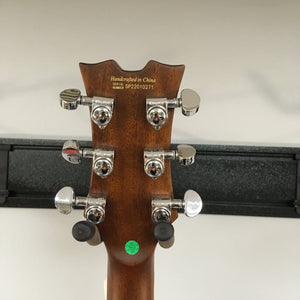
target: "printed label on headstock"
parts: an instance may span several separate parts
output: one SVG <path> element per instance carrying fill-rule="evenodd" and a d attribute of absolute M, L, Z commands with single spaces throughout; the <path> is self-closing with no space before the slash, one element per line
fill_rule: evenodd
<path fill-rule="evenodd" d="M 125 89 L 148 90 L 153 90 L 154 88 L 154 84 L 156 83 L 156 79 L 155 78 L 147 77 L 122 77 L 124 76 L 119 77 L 115 76 L 110 76 L 110 80 L 112 83 L 112 89 L 127 90 Z"/>

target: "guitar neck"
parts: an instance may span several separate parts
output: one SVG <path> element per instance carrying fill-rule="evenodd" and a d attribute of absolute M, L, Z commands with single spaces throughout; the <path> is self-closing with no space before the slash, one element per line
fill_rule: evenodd
<path fill-rule="evenodd" d="M 152 254 L 148 259 L 137 265 L 126 265 L 118 261 L 112 257 L 108 255 L 108 264 L 107 287 L 107 300 L 126 300 L 130 299 L 149 300 L 154 300 L 154 255 Z"/>

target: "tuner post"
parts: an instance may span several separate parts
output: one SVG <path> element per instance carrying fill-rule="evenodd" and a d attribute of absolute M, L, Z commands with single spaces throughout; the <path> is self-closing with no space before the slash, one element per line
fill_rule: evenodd
<path fill-rule="evenodd" d="M 55 206 L 61 214 L 70 214 L 74 206 L 75 207 L 80 208 L 84 208 L 84 215 L 87 221 L 94 224 L 98 224 L 104 221 L 105 216 L 106 196 L 94 197 L 89 196 L 85 197 L 76 197 L 74 191 L 72 187 L 66 186 L 59 190 L 55 197 Z"/>
<path fill-rule="evenodd" d="M 81 242 L 86 242 L 90 245 L 94 246 L 99 245 L 102 241 L 100 233 L 97 227 L 93 224 L 87 221 L 80 221 L 75 224 L 74 225 L 72 229 L 72 234 L 75 240 Z"/>
<path fill-rule="evenodd" d="M 169 248 L 173 246 L 175 240 L 174 235 L 174 228 L 172 224 L 168 222 L 164 221 L 160 221 L 156 223 L 154 229 L 154 235 L 158 242 L 162 248 Z"/>
<path fill-rule="evenodd" d="M 144 169 L 146 174 L 153 179 L 157 179 L 159 177 L 164 173 L 165 165 L 164 163 L 165 159 L 177 159 L 180 164 L 185 166 L 189 166 L 195 162 L 196 150 L 195 148 L 189 145 L 178 145 L 176 150 L 172 150 L 154 149 L 146 148 L 144 151 Z"/>
<path fill-rule="evenodd" d="M 102 239 L 99 231 L 96 225 L 91 223 L 87 221 L 80 221 L 75 224 L 74 225 L 72 229 L 72 235 L 76 241 L 83 242 L 87 242 L 89 245 L 94 246 L 99 245 L 102 241 Z"/>
<path fill-rule="evenodd" d="M 169 99 L 165 98 L 146 98 L 146 117 L 150 125 L 156 130 L 160 130 L 163 125 L 165 124 L 168 119 L 168 108 L 174 108 L 181 107 L 183 115 L 187 116 L 191 116 L 198 112 L 200 104 L 200 97 L 194 90 L 190 89 L 184 89 L 181 93 L 180 98 Z"/>
<path fill-rule="evenodd" d="M 108 125 L 112 118 L 113 114 L 114 102 L 114 98 L 102 97 L 93 96 L 95 97 L 89 97 L 81 95 L 81 91 L 77 89 L 66 89 L 60 93 L 60 104 L 62 108 L 69 110 L 73 110 L 77 109 L 78 105 L 92 106 L 91 113 L 91 120 L 96 124 L 97 124 L 100 129 L 104 129 Z"/>

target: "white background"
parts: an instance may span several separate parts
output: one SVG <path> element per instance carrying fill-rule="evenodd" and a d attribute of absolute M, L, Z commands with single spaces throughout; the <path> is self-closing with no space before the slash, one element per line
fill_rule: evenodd
<path fill-rule="evenodd" d="M 84 91 L 78 66 L 79 62 L 99 62 L 113 57 L 124 69 L 141 69 L 150 58 L 169 64 L 186 64 L 186 69 L 182 84 L 182 88 L 194 88 L 202 97 L 201 109 L 197 116 L 186 118 L 176 112 L 173 129 L 172 142 L 285 146 L 300 146 L 300 100 L 299 69 L 300 47 L 300 1 L 294 1 L 146 1 L 66 1 L 0 0 L 0 137 L 18 138 L 91 139 L 88 109 L 80 107 L 76 112 L 66 112 L 59 107 L 58 94 L 63 88 L 74 87 Z M 201 215 L 194 219 L 187 219 L 182 216 L 175 222 L 176 242 L 171 250 L 156 249 L 156 299 L 229 300 L 299 299 L 300 289 L 300 225 L 299 220 L 271 218 L 243 217 Z M 74 242 L 70 232 L 72 225 L 83 217 L 78 211 L 66 217 L 53 210 L 0 209 L 0 300 L 71 299 L 104 299 L 103 282 L 106 276 L 106 254 L 103 245 L 97 248 Z"/>

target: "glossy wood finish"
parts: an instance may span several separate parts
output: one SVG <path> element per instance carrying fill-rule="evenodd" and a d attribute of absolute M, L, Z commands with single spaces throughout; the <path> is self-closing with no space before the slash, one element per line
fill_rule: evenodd
<path fill-rule="evenodd" d="M 154 130 L 146 120 L 146 97 L 156 98 L 161 97 L 176 98 L 184 70 L 184 65 L 176 66 L 168 66 L 151 60 L 141 71 L 123 71 L 115 61 L 111 60 L 96 64 L 79 64 L 82 74 L 86 90 L 88 96 L 114 97 L 115 101 L 113 117 L 106 129 L 101 130 L 92 122 L 93 148 L 101 148 L 109 146 L 115 148 L 114 170 L 108 178 L 102 179 L 92 172 L 89 194 L 95 196 L 103 193 L 107 195 L 106 217 L 104 222 L 98 226 L 105 244 L 108 254 L 108 300 L 126 300 L 130 299 L 153 300 L 154 261 L 153 254 L 157 242 L 153 235 L 154 224 L 151 218 L 151 200 L 153 194 L 166 194 L 173 196 L 170 165 L 169 161 L 166 161 L 165 172 L 159 179 L 153 180 L 145 174 L 143 166 L 143 151 L 145 147 L 163 148 L 168 149 L 170 144 L 173 114 L 173 110 L 169 110 L 169 119 L 159 132 Z M 125 245 L 128 240 L 136 240 L 140 247 L 139 252 L 134 255 L 126 254 Z M 177 216 L 177 212 L 173 210 L 173 221 Z"/>

